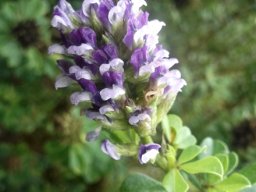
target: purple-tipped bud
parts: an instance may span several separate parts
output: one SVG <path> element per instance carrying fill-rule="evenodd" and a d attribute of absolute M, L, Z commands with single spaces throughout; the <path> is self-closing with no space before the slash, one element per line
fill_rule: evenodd
<path fill-rule="evenodd" d="M 91 142 L 91 141 L 95 141 L 98 137 L 99 136 L 101 131 L 101 127 L 96 128 L 94 131 L 92 131 L 88 132 L 86 135 L 86 141 Z"/>
<path fill-rule="evenodd" d="M 104 140 L 101 145 L 101 149 L 104 153 L 108 155 L 112 158 L 116 160 L 118 160 L 122 157 L 121 156 L 117 151 L 117 149 L 115 145 L 113 144 L 108 140 Z"/>
<path fill-rule="evenodd" d="M 159 150 L 161 147 L 161 145 L 154 143 L 151 144 L 141 145 L 139 151 L 138 157 L 139 161 L 141 164 L 145 164 L 152 160 L 154 161 L 159 152 Z"/>
<path fill-rule="evenodd" d="M 136 111 L 129 119 L 129 123 L 132 125 L 138 125 L 139 122 L 143 122 L 144 121 L 149 122 L 151 121 L 150 112 L 146 110 L 144 111 Z"/>

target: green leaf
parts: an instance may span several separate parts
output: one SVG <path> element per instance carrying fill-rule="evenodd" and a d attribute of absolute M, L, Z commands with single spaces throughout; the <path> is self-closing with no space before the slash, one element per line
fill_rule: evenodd
<path fill-rule="evenodd" d="M 223 153 L 224 153 L 224 154 L 229 152 L 227 145 L 223 142 L 218 140 L 212 140 L 214 139 L 207 137 L 209 138 L 206 138 L 202 141 L 201 146 L 206 147 L 206 150 L 202 153 L 200 154 L 200 158 L 203 158 L 209 156 L 218 154 Z"/>
<path fill-rule="evenodd" d="M 233 172 L 237 166 L 239 161 L 238 158 L 237 154 L 233 152 L 232 152 L 228 154 L 229 158 L 229 166 L 226 174 L 228 175 L 229 174 Z"/>
<path fill-rule="evenodd" d="M 222 178 L 223 176 L 223 167 L 219 159 L 215 157 L 211 156 L 200 160 L 184 164 L 180 166 L 181 168 L 182 169 L 187 172 L 193 174 L 202 173 L 206 173 L 213 174 Z"/>
<path fill-rule="evenodd" d="M 87 162 L 86 161 L 86 157 L 84 151 L 83 146 L 79 144 L 72 144 L 69 150 L 69 165 L 72 171 L 76 174 L 81 174 L 86 171 L 86 166 Z"/>
<path fill-rule="evenodd" d="M 181 128 L 182 128 L 182 123 L 183 125 L 181 118 L 179 116 L 171 114 L 172 115 L 168 115 L 169 126 L 172 128 L 176 129 L 177 130 Z"/>
<path fill-rule="evenodd" d="M 224 175 L 227 171 L 229 166 L 229 158 L 228 154 L 219 154 L 214 157 L 217 157 L 219 159 L 222 164 L 224 172 Z"/>
<path fill-rule="evenodd" d="M 169 172 L 165 175 L 165 176 L 163 180 L 163 184 L 167 191 L 170 192 L 184 192 L 188 191 L 189 187 L 185 180 L 181 174 L 178 170 L 173 170 Z"/>
<path fill-rule="evenodd" d="M 183 149 L 187 148 L 188 147 L 195 144 L 196 142 L 196 138 L 192 135 L 190 130 L 189 128 L 184 126 L 185 127 L 182 127 L 176 130 L 176 136 L 174 142 L 175 146 L 176 144 L 178 148 Z"/>
<path fill-rule="evenodd" d="M 167 192 L 161 183 L 145 175 L 137 173 L 134 174 L 130 175 L 129 175 L 122 184 L 120 190 L 120 192 Z"/>
<path fill-rule="evenodd" d="M 224 175 L 226 175 L 226 172 L 228 168 L 229 161 L 228 154 L 219 154 L 215 156 L 213 156 L 219 159 L 223 167 Z M 207 179 L 209 184 L 214 184 L 221 181 L 223 179 L 215 175 L 212 175 L 212 174 L 208 176 Z"/>
<path fill-rule="evenodd" d="M 182 164 L 189 161 L 193 159 L 201 153 L 205 148 L 195 145 L 193 145 L 183 150 L 181 154 L 178 159 L 179 164 Z"/>
<path fill-rule="evenodd" d="M 181 118 L 176 115 L 170 114 L 172 115 L 165 116 L 162 121 L 161 124 L 163 129 L 163 133 L 164 133 L 168 141 L 171 142 L 172 139 L 171 135 L 172 137 L 172 129 L 177 130 L 181 129 L 182 127 L 182 122 Z"/>
<path fill-rule="evenodd" d="M 245 188 L 250 186 L 250 182 L 247 178 L 242 175 L 238 173 L 234 173 L 229 177 L 224 180 L 216 185 L 215 186 L 216 189 L 220 191 L 231 192 L 237 192 Z"/>
<path fill-rule="evenodd" d="M 251 163 L 253 164 L 250 164 L 246 166 L 238 172 L 242 174 L 244 175 L 244 176 L 248 178 L 251 182 L 251 183 L 255 184 L 256 182 L 256 163 Z"/>

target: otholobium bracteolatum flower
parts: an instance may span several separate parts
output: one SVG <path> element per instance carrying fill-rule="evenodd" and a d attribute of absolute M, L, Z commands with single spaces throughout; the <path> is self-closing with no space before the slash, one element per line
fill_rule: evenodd
<path fill-rule="evenodd" d="M 108 132 L 110 136 L 102 142 L 102 151 L 117 160 L 124 156 L 137 156 L 141 164 L 154 161 L 161 149 L 161 145 L 154 142 L 152 138 L 156 133 L 157 126 L 170 109 L 177 94 L 186 83 L 181 77 L 180 71 L 172 67 L 179 62 L 176 58 L 169 58 L 169 52 L 162 47 L 158 40 L 158 34 L 165 23 L 155 20 L 148 20 L 149 14 L 140 9 L 148 4 L 143 0 L 84 0 L 79 10 L 74 10 L 70 4 L 64 0 L 60 0 L 58 5 L 54 9 L 51 23 L 60 33 L 62 41 L 49 47 L 49 53 L 64 55 L 56 62 L 62 73 L 57 79 L 55 85 L 56 89 L 72 85 L 77 86 L 77 90 L 69 97 L 72 104 L 81 106 L 83 114 L 89 118 L 99 122 L 102 128 L 87 134 L 87 140 L 93 140 L 100 134 L 100 130 Z"/>

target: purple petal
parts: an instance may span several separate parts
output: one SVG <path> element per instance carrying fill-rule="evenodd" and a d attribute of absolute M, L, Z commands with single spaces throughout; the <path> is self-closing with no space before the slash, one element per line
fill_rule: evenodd
<path fill-rule="evenodd" d="M 154 73 L 152 73 L 151 78 L 153 80 L 155 80 L 160 77 L 167 73 L 169 71 L 163 66 L 158 67 L 156 68 Z"/>
<path fill-rule="evenodd" d="M 60 69 L 64 74 L 68 74 L 69 73 L 69 69 L 72 65 L 72 63 L 66 60 L 60 59 L 62 60 L 57 60 L 57 64 Z"/>
<path fill-rule="evenodd" d="M 145 164 L 151 160 L 154 160 L 159 152 L 159 150 L 161 147 L 161 145 L 154 143 L 150 143 L 152 144 L 141 145 L 139 151 L 138 157 L 139 161 L 141 164 Z"/>
<path fill-rule="evenodd" d="M 112 59 L 110 60 L 117 58 L 118 57 L 118 53 L 117 48 L 114 44 L 108 44 L 103 47 L 104 52 L 108 55 L 109 59 Z"/>
<path fill-rule="evenodd" d="M 99 7 L 98 6 L 97 15 L 99 19 L 103 25 L 103 26 L 108 27 L 110 23 L 109 22 L 108 17 L 109 11 L 110 9 L 105 5 L 101 3 Z"/>
<path fill-rule="evenodd" d="M 133 46 L 133 44 L 134 32 L 130 30 L 129 29 L 123 39 L 123 43 L 131 50 Z"/>
<path fill-rule="evenodd" d="M 97 88 L 94 82 L 90 80 L 84 79 L 79 79 L 78 82 L 80 85 L 84 90 L 89 92 L 93 94 L 91 95 L 95 95 L 97 92 Z"/>
<path fill-rule="evenodd" d="M 103 63 L 107 63 L 108 61 L 108 57 L 107 56 L 102 50 L 98 49 L 99 50 L 94 51 L 92 55 L 94 61 L 99 64 Z"/>
<path fill-rule="evenodd" d="M 75 56 L 74 60 L 77 65 L 82 68 L 85 67 L 89 68 L 94 75 L 98 72 L 98 66 L 93 64 L 89 64 L 83 57 L 79 56 Z"/>
<path fill-rule="evenodd" d="M 79 28 L 78 31 L 79 34 L 78 34 L 80 37 L 79 36 L 80 40 L 80 44 L 83 43 L 87 43 L 94 47 L 96 46 L 96 34 L 91 28 L 83 27 L 84 28 Z"/>
<path fill-rule="evenodd" d="M 108 140 L 104 140 L 101 145 L 101 149 L 104 153 L 108 155 L 112 158 L 116 160 L 119 160 L 121 157 L 119 153 L 118 154 L 117 149 L 115 145 L 113 144 Z"/>
<path fill-rule="evenodd" d="M 116 85 L 120 86 L 121 87 L 123 86 L 124 78 L 124 74 L 122 73 L 111 71 L 107 71 L 109 72 L 105 72 L 102 76 L 102 78 L 106 86 L 107 85 L 109 87 L 115 84 Z"/>
<path fill-rule="evenodd" d="M 141 48 L 137 48 L 133 53 L 131 57 L 131 60 L 130 61 L 133 66 L 136 73 L 138 73 L 140 66 L 142 66 L 147 60 L 147 49 L 145 46 Z"/>

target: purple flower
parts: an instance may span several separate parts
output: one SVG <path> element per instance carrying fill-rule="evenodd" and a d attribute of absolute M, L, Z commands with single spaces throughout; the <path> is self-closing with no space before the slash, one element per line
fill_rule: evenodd
<path fill-rule="evenodd" d="M 154 143 L 150 143 L 152 144 L 141 145 L 139 149 L 139 152 L 138 157 L 139 161 L 141 164 L 145 164 L 149 162 L 151 160 L 153 160 L 154 161 L 159 152 L 159 150 L 161 147 L 161 145 Z"/>
<path fill-rule="evenodd" d="M 182 78 L 179 70 L 172 68 L 179 61 L 175 58 L 169 58 L 169 52 L 163 48 L 159 41 L 158 33 L 165 24 L 157 20 L 149 20 L 149 14 L 141 10 L 141 7 L 147 5 L 146 0 L 121 0 L 117 1 L 109 0 L 84 0 L 80 9 L 74 10 L 70 4 L 64 0 L 60 0 L 58 5 L 54 9 L 52 21 L 52 26 L 59 29 L 62 41 L 49 47 L 49 54 L 60 54 L 62 59 L 57 61 L 58 65 L 62 74 L 56 79 L 55 85 L 56 89 L 76 85 L 74 93 L 71 94 L 70 99 L 71 103 L 75 105 L 80 105 L 84 107 L 83 114 L 89 118 L 99 122 L 102 129 L 108 129 L 109 132 L 117 130 L 123 130 L 123 133 L 129 134 L 131 128 L 141 137 L 155 134 L 157 125 L 161 121 L 162 115 L 166 114 L 178 93 L 186 83 Z M 161 145 L 154 144 L 141 145 L 139 153 L 139 159 L 141 163 L 146 163 L 156 157 Z M 107 140 L 102 143 L 102 151 L 115 159 L 120 159 L 118 148 Z M 98 133 L 96 130 L 88 135 L 89 140 L 96 138 Z M 136 142 L 131 141 L 134 146 Z"/>
<path fill-rule="evenodd" d="M 108 140 L 104 140 L 101 145 L 101 149 L 104 153 L 108 155 L 112 158 L 116 160 L 119 160 L 121 157 L 122 156 L 118 153 L 117 148 L 117 147 Z"/>
<path fill-rule="evenodd" d="M 74 23 L 73 25 L 72 19 L 78 19 L 74 10 L 71 5 L 64 0 L 60 0 L 58 5 L 54 8 L 53 18 L 51 22 L 52 26 L 57 28 L 62 31 L 69 31 L 73 29 L 74 27 Z"/>

